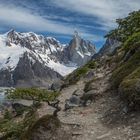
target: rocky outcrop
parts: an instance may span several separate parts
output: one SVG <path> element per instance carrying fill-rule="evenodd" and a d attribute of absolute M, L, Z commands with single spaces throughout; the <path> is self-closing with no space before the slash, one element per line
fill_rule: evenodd
<path fill-rule="evenodd" d="M 36 61 L 35 63 L 30 62 L 29 58 L 30 54 L 27 53 L 26 52 L 22 58 L 21 57 L 17 66 L 13 72 L 13 77 L 14 85 L 21 87 L 22 86 L 26 87 L 30 86 L 34 86 L 38 87 L 42 86 L 45 87 L 49 87 L 55 80 L 59 80 L 63 77 L 62 76 L 48 67 L 45 66 L 37 60 Z"/>
<path fill-rule="evenodd" d="M 109 37 L 106 41 L 102 48 L 100 49 L 98 53 L 93 56 L 93 58 L 99 58 L 103 56 L 108 55 L 114 52 L 116 48 L 118 48 L 121 44 L 121 42 L 120 42 L 114 38 Z"/>
<path fill-rule="evenodd" d="M 0 86 L 7 87 L 8 86 L 9 87 L 13 85 L 13 81 L 11 76 L 12 74 L 10 70 L 8 69 L 1 69 L 0 72 Z"/>

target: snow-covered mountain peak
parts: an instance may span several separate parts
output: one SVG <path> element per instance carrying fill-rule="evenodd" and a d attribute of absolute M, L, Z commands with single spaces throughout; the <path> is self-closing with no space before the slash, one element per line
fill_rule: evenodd
<path fill-rule="evenodd" d="M 27 79 L 28 80 L 35 79 L 42 80 L 42 78 L 49 83 L 51 81 L 62 76 L 68 75 L 70 73 L 78 67 L 85 64 L 86 62 L 90 60 L 95 51 L 94 45 L 93 45 L 87 41 L 86 41 L 79 36 L 78 33 L 74 36 L 70 43 L 71 44 L 61 44 L 59 41 L 52 37 L 46 37 L 42 35 L 38 35 L 35 33 L 31 32 L 23 33 L 17 32 L 14 30 L 10 30 L 10 31 L 0 36 L 0 85 L 8 85 L 9 81 L 12 83 L 17 84 L 19 81 Z M 8 78 L 8 83 L 3 83 L 3 81 L 7 81 Z"/>

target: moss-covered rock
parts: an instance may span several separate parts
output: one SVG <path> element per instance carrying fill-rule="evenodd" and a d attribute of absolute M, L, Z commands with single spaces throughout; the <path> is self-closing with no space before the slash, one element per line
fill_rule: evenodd
<path fill-rule="evenodd" d="M 123 79 L 129 75 L 140 66 L 140 50 L 138 51 L 129 59 L 130 60 L 119 65 L 115 71 L 113 73 L 111 79 L 111 83 L 113 88 L 118 88 L 120 84 L 123 80 Z"/>
<path fill-rule="evenodd" d="M 140 106 L 140 67 L 137 68 L 137 69 L 124 79 L 121 83 L 119 87 L 119 91 L 121 95 L 121 97 L 127 101 L 129 105 L 130 104 L 131 104 L 135 107 L 136 106 Z"/>
<path fill-rule="evenodd" d="M 38 120 L 32 125 L 31 125 L 22 137 L 21 140 L 42 140 L 46 139 L 44 140 L 49 140 L 53 138 L 56 134 L 57 129 L 61 126 L 61 124 L 58 118 L 51 115 L 46 115 L 44 116 Z"/>

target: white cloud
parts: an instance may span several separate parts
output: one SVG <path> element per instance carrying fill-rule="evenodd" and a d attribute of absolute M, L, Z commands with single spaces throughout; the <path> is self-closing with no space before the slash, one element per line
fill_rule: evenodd
<path fill-rule="evenodd" d="M 49 17 L 50 16 L 43 17 L 35 13 L 34 12 L 24 8 L 12 5 L 6 5 L 0 4 L 0 22 L 4 24 L 4 26 L 9 26 L 12 28 L 18 28 L 26 30 L 30 31 L 28 30 L 39 32 L 48 32 L 66 35 L 72 35 L 74 31 L 75 28 L 74 25 L 62 23 L 50 20 Z M 92 37 L 96 36 L 96 40 L 93 41 L 97 41 L 102 37 L 94 35 L 93 35 L 89 33 L 86 33 L 86 29 L 85 31 L 84 28 L 77 28 L 77 30 L 81 32 L 87 39 L 91 39 Z M 59 18 L 56 16 L 52 17 L 50 18 Z M 67 18 L 64 19 L 67 20 Z"/>
<path fill-rule="evenodd" d="M 0 22 L 1 22 L 7 25 L 11 25 L 11 27 L 17 27 L 31 30 L 38 31 L 47 31 L 56 33 L 69 34 L 73 32 L 73 28 L 72 27 L 68 27 L 65 25 L 51 21 L 41 17 L 42 16 L 37 15 L 31 11 L 30 11 L 26 9 L 21 8 L 13 6 L 0 5 Z"/>
<path fill-rule="evenodd" d="M 92 16 L 97 18 L 96 22 L 101 25 L 104 27 L 102 28 L 108 29 L 108 30 L 113 28 L 115 25 L 115 20 L 122 17 L 127 16 L 128 13 L 133 11 L 136 10 L 140 9 L 140 0 L 57 0 L 53 1 L 53 3 L 62 8 L 64 8 L 68 10 L 78 12 L 83 14 Z"/>

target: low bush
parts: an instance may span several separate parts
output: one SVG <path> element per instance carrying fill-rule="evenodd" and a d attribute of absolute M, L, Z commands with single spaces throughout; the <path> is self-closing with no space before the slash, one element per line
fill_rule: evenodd
<path fill-rule="evenodd" d="M 41 102 L 39 101 L 49 101 L 56 100 L 54 99 L 60 95 L 60 93 L 59 92 L 55 92 L 49 91 L 45 89 L 33 88 L 18 88 L 10 90 L 7 92 L 7 98 L 14 99 L 25 99 L 30 100 L 37 101 Z"/>
<path fill-rule="evenodd" d="M 136 33 L 135 32 L 132 36 L 128 36 L 130 37 L 125 41 L 123 48 L 126 52 L 132 49 L 134 49 L 140 46 L 140 32 Z"/>
<path fill-rule="evenodd" d="M 97 62 L 95 61 L 90 61 L 84 66 L 90 69 L 95 69 L 97 66 Z"/>

